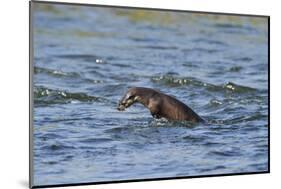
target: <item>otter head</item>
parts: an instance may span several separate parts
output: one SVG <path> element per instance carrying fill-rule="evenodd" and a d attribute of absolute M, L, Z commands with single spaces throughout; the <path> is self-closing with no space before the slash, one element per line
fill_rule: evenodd
<path fill-rule="evenodd" d="M 136 88 L 131 88 L 131 90 L 130 88 L 121 100 L 120 100 L 117 108 L 119 111 L 123 111 L 127 108 L 129 107 L 137 101 L 139 97 L 137 94 L 137 92 Z"/>

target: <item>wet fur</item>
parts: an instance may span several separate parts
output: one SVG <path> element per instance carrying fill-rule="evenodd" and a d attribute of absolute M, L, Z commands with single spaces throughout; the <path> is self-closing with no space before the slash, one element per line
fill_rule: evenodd
<path fill-rule="evenodd" d="M 161 118 L 163 117 L 169 120 L 177 120 L 182 121 L 182 120 L 194 122 L 200 122 L 204 120 L 198 115 L 190 108 L 185 104 L 173 97 L 165 94 L 159 91 L 153 89 L 140 87 L 135 87 L 129 89 L 119 103 L 118 108 L 120 111 L 124 110 L 136 102 L 138 102 L 142 104 L 150 110 L 151 114 L 154 118 Z"/>

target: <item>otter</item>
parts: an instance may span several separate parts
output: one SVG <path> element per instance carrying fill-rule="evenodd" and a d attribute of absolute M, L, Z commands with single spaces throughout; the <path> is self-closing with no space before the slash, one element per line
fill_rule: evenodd
<path fill-rule="evenodd" d="M 188 121 L 196 123 L 199 122 L 204 122 L 204 120 L 185 104 L 173 97 L 165 94 L 161 92 L 150 88 L 138 87 L 134 87 L 129 89 L 124 96 L 119 102 L 117 109 L 120 111 L 124 111 L 125 109 L 129 107 L 133 104 L 137 102 L 142 104 L 150 110 L 152 116 L 157 119 L 161 118 L 165 118 L 169 120 L 182 121 Z"/>

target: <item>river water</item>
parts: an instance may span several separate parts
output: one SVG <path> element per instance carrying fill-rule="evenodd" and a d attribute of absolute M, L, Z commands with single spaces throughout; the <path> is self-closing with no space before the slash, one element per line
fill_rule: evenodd
<path fill-rule="evenodd" d="M 33 59 L 34 119 L 33 141 L 34 185 L 44 185 L 139 179 L 255 172 L 263 172 L 268 170 L 268 35 L 267 17 L 250 17 L 142 10 L 75 6 L 34 3 L 33 26 L 34 55 Z M 117 104 L 128 88 L 134 86 L 154 88 L 173 96 L 185 103 L 206 120 L 204 124 L 192 124 L 153 119 L 148 110 L 141 105 L 135 104 L 124 112 L 116 111 Z"/>

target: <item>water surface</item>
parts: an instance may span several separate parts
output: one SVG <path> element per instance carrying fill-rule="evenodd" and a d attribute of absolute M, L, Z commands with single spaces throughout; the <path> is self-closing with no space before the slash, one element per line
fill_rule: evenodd
<path fill-rule="evenodd" d="M 263 18 L 167 12 L 59 5 L 55 5 L 34 3 L 34 59 L 34 185 L 43 185 L 153 178 L 249 172 L 262 172 L 268 170 L 268 41 L 267 19 Z M 118 112 L 116 108 L 118 102 L 128 88 L 134 86 L 150 87 L 174 96 L 185 103 L 205 119 L 208 123 L 191 125 L 184 123 L 153 119 L 148 110 L 141 105 L 135 105 L 124 112 Z"/>

